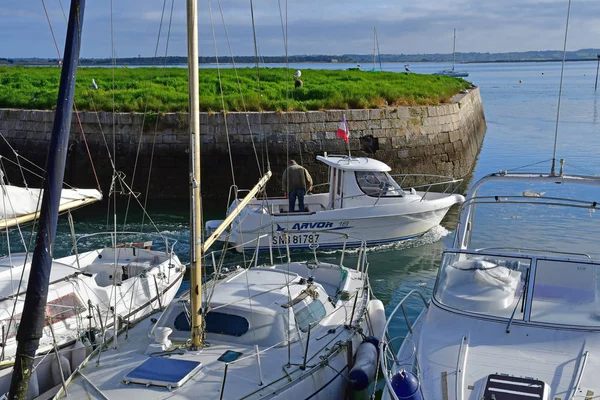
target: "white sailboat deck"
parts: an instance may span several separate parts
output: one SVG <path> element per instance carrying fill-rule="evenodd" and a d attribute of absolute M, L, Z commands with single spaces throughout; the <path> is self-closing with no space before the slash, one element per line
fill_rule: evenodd
<path fill-rule="evenodd" d="M 358 345 L 362 339 L 349 324 L 364 314 L 368 292 L 364 291 L 362 273 L 330 264 L 301 262 L 266 268 L 254 268 L 235 271 L 225 279 L 208 284 L 204 293 L 205 301 L 210 298 L 210 304 L 206 318 L 206 346 L 195 352 L 184 345 L 189 338 L 189 324 L 185 316 L 190 305 L 185 297 L 173 303 L 154 324 L 148 318 L 128 331 L 133 341 L 120 334 L 116 350 L 109 342 L 107 351 L 93 354 L 72 378 L 67 389 L 70 398 L 110 399 L 153 398 L 186 399 L 193 398 L 256 399 L 285 397 L 285 391 L 293 387 L 294 393 L 312 393 L 315 387 L 327 386 L 317 398 L 324 399 L 339 392 L 343 379 L 328 387 L 325 382 L 315 383 L 313 374 L 322 369 L 344 370 L 346 356 L 343 345 L 349 339 Z M 168 348 L 159 348 L 153 337 L 142 332 L 158 332 L 165 328 L 172 330 L 169 337 L 172 342 Z M 142 368 L 132 372 L 144 362 L 150 363 L 152 368 Z M 336 376 L 328 373 L 321 376 Z"/>

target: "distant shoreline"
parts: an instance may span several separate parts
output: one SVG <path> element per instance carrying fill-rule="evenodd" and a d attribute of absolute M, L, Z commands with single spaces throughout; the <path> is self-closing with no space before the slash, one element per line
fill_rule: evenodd
<path fill-rule="evenodd" d="M 456 61 L 456 64 L 480 64 L 503 63 L 535 63 L 562 62 L 562 59 L 524 59 L 520 60 L 483 60 L 461 61 Z M 36 61 L 14 61 L 10 63 L 4 62 L 0 59 L 0 66 L 8 67 L 13 66 L 50 67 L 58 66 L 58 60 L 49 60 L 44 62 Z M 118 67 L 162 67 L 162 65 L 157 65 L 151 62 L 130 63 L 122 62 L 115 62 L 114 65 Z M 411 61 L 382 61 L 381 64 L 423 63 L 435 64 L 451 62 L 453 60 L 428 61 L 415 60 Z M 356 64 L 356 62 L 347 61 L 343 62 L 311 61 L 294 61 L 289 63 L 296 65 L 301 64 L 322 64 L 326 65 L 337 64 Z M 109 62 L 105 63 L 99 62 L 89 63 L 82 61 L 79 66 L 86 67 L 107 67 L 113 64 Z M 597 61 L 597 58 L 577 58 L 573 59 L 566 59 L 565 62 L 582 62 Z M 263 62 L 259 65 L 285 64 L 285 62 L 274 62 Z M 170 63 L 166 66 L 185 66 L 188 64 L 183 63 Z M 200 65 L 216 65 L 216 62 L 204 62 Z M 235 61 L 239 64 L 254 64 L 252 63 Z M 364 66 L 371 64 L 365 61 Z"/>
<path fill-rule="evenodd" d="M 456 63 L 462 64 L 483 63 L 538 62 L 560 62 L 563 58 L 563 52 L 556 50 L 546 50 L 542 51 L 511 52 L 499 53 L 456 53 Z M 370 65 L 373 61 L 373 54 L 345 54 L 341 55 L 303 55 L 277 56 L 259 56 L 259 65 L 292 63 L 291 64 L 358 64 Z M 187 64 L 187 57 L 182 56 L 154 57 L 121 57 L 114 60 L 107 58 L 83 58 L 79 61 L 81 66 L 109 66 L 113 64 L 120 66 L 167 66 Z M 377 54 L 377 63 L 446 63 L 452 61 L 452 54 L 436 54 Z M 12 58 L 0 57 L 0 65 L 7 66 L 13 65 L 24 66 L 56 66 L 60 61 L 56 58 Z M 566 60 L 570 62 L 579 61 L 596 61 L 600 56 L 600 49 L 582 49 L 566 52 Z M 246 56 L 234 56 L 235 62 L 239 64 L 256 64 L 256 57 Z M 215 57 L 200 56 L 199 63 L 205 65 L 216 64 Z M 233 59 L 228 56 L 219 56 L 218 63 L 231 64 Z"/>

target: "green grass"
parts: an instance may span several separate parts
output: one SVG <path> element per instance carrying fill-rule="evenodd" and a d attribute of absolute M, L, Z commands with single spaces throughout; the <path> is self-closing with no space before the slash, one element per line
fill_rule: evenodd
<path fill-rule="evenodd" d="M 221 69 L 221 75 L 225 106 L 228 111 L 247 111 L 269 110 L 276 111 L 369 108 L 412 105 L 436 105 L 445 102 L 462 89 L 469 87 L 470 83 L 461 79 L 428 75 L 381 72 L 326 70 L 302 70 L 303 87 L 294 89 L 293 72 L 282 68 L 260 68 L 260 91 L 255 68 L 243 68 L 237 70 L 243 97 L 238 86 L 235 69 Z M 78 72 L 75 101 L 79 110 L 113 111 L 126 112 L 143 112 L 147 106 L 148 111 L 171 112 L 187 111 L 188 106 L 187 85 L 187 70 L 180 68 L 116 68 L 80 68 Z M 0 67 L 0 108 L 45 109 L 55 109 L 59 81 L 60 69 L 51 67 Z M 200 107 L 202 111 L 222 111 L 219 80 L 216 69 L 200 69 Z M 99 86 L 99 90 L 92 90 L 92 77 Z M 114 93 L 112 90 L 114 71 Z"/>

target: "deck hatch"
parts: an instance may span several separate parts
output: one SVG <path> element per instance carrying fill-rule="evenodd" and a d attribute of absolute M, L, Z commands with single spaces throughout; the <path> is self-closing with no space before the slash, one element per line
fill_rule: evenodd
<path fill-rule="evenodd" d="M 545 382 L 529 378 L 524 378 L 505 375 L 492 374 L 488 376 L 485 389 L 484 396 L 484 400 L 531 400 L 536 399 L 545 400 Z"/>
<path fill-rule="evenodd" d="M 156 357 L 150 357 L 127 374 L 123 379 L 124 384 L 134 383 L 165 387 L 170 389 L 179 387 L 186 383 L 189 379 L 199 371 L 202 366 L 201 362 L 177 359 L 173 359 Z"/>

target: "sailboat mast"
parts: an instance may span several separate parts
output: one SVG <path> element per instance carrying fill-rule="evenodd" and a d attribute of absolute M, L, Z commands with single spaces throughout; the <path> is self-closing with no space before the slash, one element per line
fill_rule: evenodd
<path fill-rule="evenodd" d="M 201 267 L 202 253 L 201 235 L 202 231 L 200 185 L 201 178 L 200 161 L 200 133 L 199 110 L 198 43 L 198 31 L 197 0 L 187 0 L 188 64 L 189 115 L 189 126 L 191 166 L 190 183 L 191 198 L 190 213 L 191 220 L 190 235 L 191 284 L 190 289 L 191 311 L 191 333 L 192 347 L 199 347 L 203 345 L 202 303 L 202 271 Z"/>
<path fill-rule="evenodd" d="M 373 71 L 375 71 L 376 61 L 376 28 L 374 25 L 374 43 L 373 60 Z"/>
<path fill-rule="evenodd" d="M 22 316 L 16 337 L 18 344 L 9 395 L 9 399 L 26 399 L 34 359 L 45 324 L 45 313 L 58 216 L 70 130 L 77 70 L 79 58 L 85 0 L 71 0 L 64 54 L 58 97 L 43 185 L 43 195 L 38 228 Z"/>
<path fill-rule="evenodd" d="M 453 46 L 453 58 L 452 71 L 454 71 L 455 67 L 455 52 L 456 34 L 456 29 L 454 29 Z"/>

